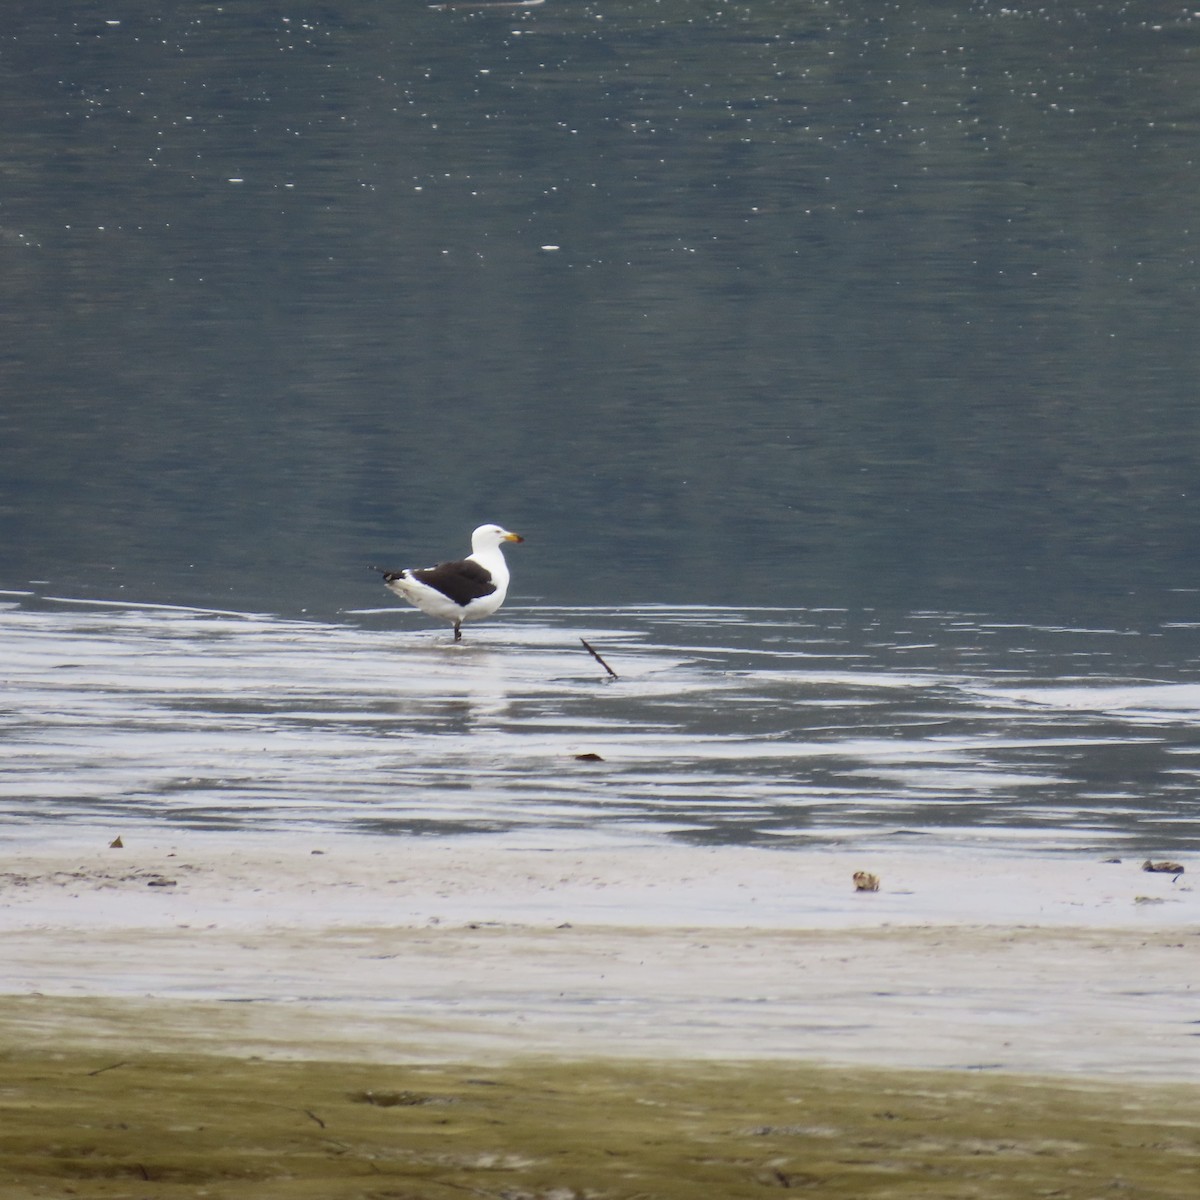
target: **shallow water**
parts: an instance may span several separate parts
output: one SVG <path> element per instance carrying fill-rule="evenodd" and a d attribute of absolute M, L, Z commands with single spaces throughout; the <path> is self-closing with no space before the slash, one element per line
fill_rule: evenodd
<path fill-rule="evenodd" d="M 336 622 L 7 593 L 0 623 L 5 652 L 0 817 L 13 833 L 72 823 L 265 830 L 295 828 L 402 835 L 511 831 L 529 840 L 550 831 L 749 844 L 950 842 L 1030 849 L 1179 854 L 1197 848 L 1200 694 L 1195 625 L 1167 624 L 1143 630 L 1028 626 L 939 611 L 903 614 L 802 609 L 513 607 L 454 646 L 447 632 L 397 607 L 348 613 Z M 620 678 L 610 679 L 579 642 L 593 643 Z"/>

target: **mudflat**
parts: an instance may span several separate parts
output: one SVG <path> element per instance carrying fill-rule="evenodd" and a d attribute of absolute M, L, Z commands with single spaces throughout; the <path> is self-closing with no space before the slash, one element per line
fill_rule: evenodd
<path fill-rule="evenodd" d="M 751 1198 L 785 1189 L 844 1200 L 878 1197 L 1012 1199 L 1016 1197 L 1126 1195 L 1145 1200 L 1193 1200 L 1200 1185 L 1200 1132 L 1195 1088 L 1068 1084 L 1008 1076 L 824 1068 L 794 1064 L 525 1060 L 496 1065 L 314 1062 L 146 1053 L 132 1032 L 121 1059 L 101 1052 L 7 1053 L 0 1059 L 0 1193 L 8 1200 L 37 1197 L 128 1198 L 216 1197 L 224 1200 L 458 1200 L 464 1195 L 517 1200 Z"/>
<path fill-rule="evenodd" d="M 1187 875 L 1145 872 L 1139 863 L 949 851 L 770 850 L 642 844 L 522 844 L 501 838 L 399 839 L 182 833 L 111 841 L 98 829 L 80 837 L 11 839 L 0 867 L 0 953 L 2 957 L 0 1195 L 434 1197 L 749 1196 L 775 1186 L 834 1196 L 1089 1196 L 1118 1187 L 1140 1197 L 1194 1196 L 1200 1184 L 1199 918 Z M 879 892 L 854 891 L 856 870 L 879 875 Z"/>

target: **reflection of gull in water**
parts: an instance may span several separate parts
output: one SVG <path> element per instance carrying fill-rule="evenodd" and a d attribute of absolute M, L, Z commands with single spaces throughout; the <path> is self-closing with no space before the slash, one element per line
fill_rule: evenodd
<path fill-rule="evenodd" d="M 446 733 L 464 734 L 501 727 L 509 713 L 513 695 L 529 696 L 532 683 L 526 672 L 514 668 L 514 655 L 494 651 L 480 644 L 464 645 L 452 654 L 427 643 L 424 647 L 405 646 L 403 654 L 392 660 L 385 676 L 387 696 L 383 709 L 400 719 L 396 731 L 406 737 L 427 732 L 439 736 Z"/>
<path fill-rule="evenodd" d="M 491 524 L 477 527 L 472 534 L 472 553 L 464 559 L 440 563 L 432 567 L 383 572 L 384 583 L 392 592 L 427 614 L 453 623 L 455 642 L 461 640 L 461 625 L 464 621 L 482 619 L 497 611 L 505 599 L 510 577 L 501 548 L 503 542 L 521 542 L 524 538 L 497 525 Z"/>
<path fill-rule="evenodd" d="M 472 654 L 468 679 L 464 680 L 466 687 L 461 696 L 462 711 L 468 730 L 476 733 L 494 728 L 507 716 L 510 706 L 511 677 L 506 662 L 506 656 L 488 652 L 476 657 Z M 463 661 L 464 672 L 468 665 Z"/>

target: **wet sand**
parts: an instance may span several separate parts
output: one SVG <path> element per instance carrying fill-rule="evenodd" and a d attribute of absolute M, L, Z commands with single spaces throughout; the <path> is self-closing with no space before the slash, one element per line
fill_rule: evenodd
<path fill-rule="evenodd" d="M 527 1055 L 815 1062 L 1188 1082 L 1200 1079 L 1200 899 L 1188 879 L 1143 872 L 1139 862 L 992 854 L 971 848 L 930 852 L 701 848 L 614 841 L 583 849 L 549 841 L 533 845 L 500 838 L 396 839 L 180 833 L 170 839 L 124 830 L 121 850 L 101 830 L 68 839 L 10 840 L 0 871 L 1 1021 L 25 1046 L 118 1043 L 135 1027 L 146 1049 L 372 1061 L 502 1061 Z M 881 876 L 880 892 L 855 893 L 850 876 L 862 868 Z"/>
<path fill-rule="evenodd" d="M 526 1200 L 748 1198 L 774 1187 L 845 1199 L 1110 1195 L 1189 1200 L 1200 1189 L 1198 903 L 1186 880 L 1142 872 L 1139 864 L 989 854 L 966 848 L 938 853 L 706 849 L 613 842 L 588 848 L 481 837 L 435 840 L 180 834 L 168 840 L 126 828 L 118 850 L 105 830 L 61 840 L 10 836 L 0 874 L 0 1193 L 8 1200 L 66 1194 L 81 1199 L 212 1196 L 224 1200 L 433 1200 L 468 1194 Z M 855 893 L 854 870 L 879 874 L 880 892 Z"/>

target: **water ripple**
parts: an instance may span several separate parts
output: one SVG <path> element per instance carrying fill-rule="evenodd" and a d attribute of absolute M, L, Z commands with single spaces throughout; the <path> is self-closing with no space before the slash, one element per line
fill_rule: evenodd
<path fill-rule="evenodd" d="M 841 610 L 699 608 L 514 608 L 458 645 L 392 609 L 347 613 L 342 624 L 290 621 L 264 615 L 10 595 L 0 613 L 6 656 L 0 725 L 7 755 L 0 786 L 0 818 L 13 825 L 52 821 L 161 822 L 211 828 L 339 828 L 397 833 L 635 828 L 649 836 L 728 842 L 884 841 L 900 837 L 1172 852 L 1196 848 L 1200 699 L 1191 626 L 1137 632 L 990 624 L 961 614 L 854 614 Z M 579 644 L 582 637 L 599 648 L 620 677 L 611 681 Z"/>

